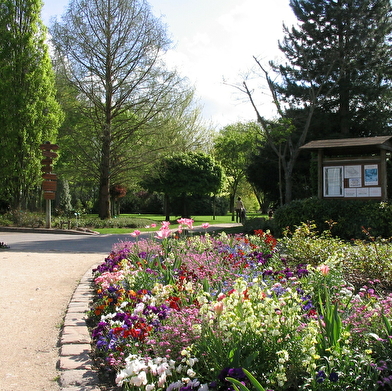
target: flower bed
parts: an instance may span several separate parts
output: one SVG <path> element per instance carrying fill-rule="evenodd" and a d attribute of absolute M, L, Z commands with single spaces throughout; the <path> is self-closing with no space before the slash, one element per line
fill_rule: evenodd
<path fill-rule="evenodd" d="M 377 280 L 358 290 L 344 280 L 341 265 L 332 253 L 331 261 L 316 265 L 292 264 L 282 258 L 276 247 L 277 241 L 267 233 L 257 230 L 253 236 L 203 236 L 171 238 L 169 234 L 158 234 L 159 239 L 138 240 L 116 244 L 107 258 L 94 272 L 94 287 L 96 294 L 89 316 L 95 361 L 103 372 L 111 375 L 114 382 L 125 390 L 182 390 L 230 390 L 234 387 L 226 378 L 233 378 L 250 387 L 249 380 L 242 368 L 247 369 L 267 390 L 390 390 L 392 382 L 392 311 L 392 295 L 378 294 L 375 288 Z"/>

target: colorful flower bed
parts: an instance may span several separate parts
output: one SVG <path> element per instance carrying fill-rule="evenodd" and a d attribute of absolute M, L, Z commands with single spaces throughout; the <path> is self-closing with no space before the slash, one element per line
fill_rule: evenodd
<path fill-rule="evenodd" d="M 252 236 L 217 236 L 171 237 L 168 231 L 168 223 L 164 223 L 156 238 L 137 239 L 139 232 L 133 233 L 137 240 L 116 244 L 111 253 L 94 272 L 94 287 L 96 294 L 89 316 L 95 361 L 102 371 L 111 375 L 114 382 L 125 390 L 181 390 L 232 390 L 234 386 L 227 378 L 238 379 L 244 386 L 252 388 L 243 368 L 253 375 L 266 390 L 392 390 L 392 295 L 377 293 L 377 281 L 372 281 L 359 289 L 345 281 L 343 271 L 344 263 L 333 254 L 321 264 L 303 264 L 290 262 L 282 257 L 277 240 L 267 233 L 258 230 Z"/>

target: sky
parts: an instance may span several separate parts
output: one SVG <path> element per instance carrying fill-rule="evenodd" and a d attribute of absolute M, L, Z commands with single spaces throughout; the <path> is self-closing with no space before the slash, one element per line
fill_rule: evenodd
<path fill-rule="evenodd" d="M 195 87 L 197 103 L 201 107 L 204 121 L 218 130 L 225 126 L 240 121 L 244 122 L 256 120 L 256 115 L 247 97 L 234 86 L 240 86 L 245 79 L 254 90 L 259 112 L 268 118 L 272 118 L 275 114 L 270 95 L 261 75 L 257 76 L 253 71 L 258 69 L 254 57 L 258 58 L 264 66 L 271 60 L 282 59 L 277 42 L 283 38 L 283 23 L 290 26 L 296 22 L 288 0 L 149 0 L 152 11 L 167 27 L 167 32 L 173 43 L 173 48 L 164 56 L 167 66 L 176 68 L 180 74 L 188 79 L 190 84 Z M 44 0 L 42 15 L 43 22 L 49 27 L 51 17 L 60 17 L 66 10 L 70 0 Z"/>

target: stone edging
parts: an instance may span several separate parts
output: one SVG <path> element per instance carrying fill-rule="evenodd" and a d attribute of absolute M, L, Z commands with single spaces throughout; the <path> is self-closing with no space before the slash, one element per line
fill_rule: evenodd
<path fill-rule="evenodd" d="M 91 289 L 92 277 L 92 269 L 97 266 L 94 266 L 87 271 L 76 288 L 70 301 L 66 315 L 64 319 L 64 325 L 60 339 L 60 357 L 59 361 L 60 377 L 60 389 L 63 391 L 100 391 L 98 375 L 97 371 L 93 369 L 93 364 L 90 357 L 91 349 L 91 338 L 86 323 L 86 313 L 89 309 L 89 304 L 93 297 Z"/>

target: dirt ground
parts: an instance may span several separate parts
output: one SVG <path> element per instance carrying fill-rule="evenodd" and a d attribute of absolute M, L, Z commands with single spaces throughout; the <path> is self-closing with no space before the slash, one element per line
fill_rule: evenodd
<path fill-rule="evenodd" d="M 0 391 L 56 391 L 60 389 L 58 382 L 59 372 L 56 367 L 59 357 L 59 350 L 58 341 L 63 318 L 67 309 L 68 304 L 79 281 L 90 268 L 104 260 L 104 254 L 68 253 L 38 253 L 16 252 L 0 249 Z"/>

